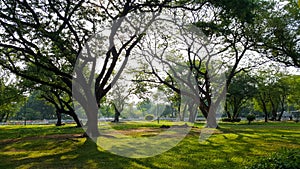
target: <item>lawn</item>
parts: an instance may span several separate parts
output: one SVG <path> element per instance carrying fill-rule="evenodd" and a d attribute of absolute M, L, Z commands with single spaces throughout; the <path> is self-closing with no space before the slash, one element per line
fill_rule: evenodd
<path fill-rule="evenodd" d="M 195 124 L 190 132 L 179 144 L 168 151 L 156 156 L 148 158 L 127 158 L 112 154 L 97 146 L 92 140 L 80 137 L 84 130 L 69 125 L 58 127 L 47 125 L 7 126 L 0 126 L 0 168 L 66 168 L 102 168 L 106 169 L 113 168 L 155 168 L 187 168 L 185 169 L 193 168 L 197 169 L 206 168 L 213 169 L 222 168 L 245 168 L 262 156 L 266 156 L 283 148 L 290 149 L 300 149 L 300 123 L 288 122 L 272 122 L 266 123 L 260 122 L 256 122 L 249 125 L 245 122 L 239 123 L 220 123 L 220 126 L 210 138 L 203 142 L 199 142 L 199 135 L 203 124 Z M 133 122 L 127 123 L 112 124 L 113 128 L 128 133 L 136 129 L 142 128 L 159 130 L 159 128 L 164 122 L 160 124 L 153 122 L 137 123 Z M 145 133 L 149 131 L 144 130 Z"/>

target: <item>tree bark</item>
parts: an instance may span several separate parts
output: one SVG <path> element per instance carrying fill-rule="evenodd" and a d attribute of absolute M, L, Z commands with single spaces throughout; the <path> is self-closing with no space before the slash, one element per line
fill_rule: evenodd
<path fill-rule="evenodd" d="M 74 111 L 75 110 L 71 111 L 69 115 L 73 118 L 76 123 L 77 126 L 75 127 L 82 127 L 82 124 L 78 117 Z"/>
<path fill-rule="evenodd" d="M 113 105 L 115 112 L 114 120 L 111 122 L 119 122 L 119 119 L 120 113 L 116 106 L 115 105 L 114 103 Z"/>
<path fill-rule="evenodd" d="M 231 115 L 228 109 L 228 104 L 226 100 L 225 104 L 225 108 L 224 108 L 228 119 L 231 119 Z"/>
<path fill-rule="evenodd" d="M 84 135 L 85 136 L 87 136 L 91 138 L 96 138 L 101 135 L 100 134 L 98 128 L 98 107 L 96 106 L 89 105 L 89 106 L 87 105 L 83 107 L 87 113 L 86 112 L 88 120 L 87 123 L 87 129 Z"/>
<path fill-rule="evenodd" d="M 62 119 L 61 114 L 59 110 L 56 110 L 57 121 L 56 126 L 61 126 L 62 125 L 62 121 L 61 123 Z"/>
<path fill-rule="evenodd" d="M 217 128 L 218 126 L 216 116 L 216 107 L 213 105 L 211 105 L 208 113 L 207 119 L 207 123 L 206 127 L 209 128 Z"/>

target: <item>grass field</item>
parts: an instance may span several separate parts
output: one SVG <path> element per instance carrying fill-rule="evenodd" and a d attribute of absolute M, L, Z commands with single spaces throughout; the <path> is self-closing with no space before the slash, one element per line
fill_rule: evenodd
<path fill-rule="evenodd" d="M 104 150 L 89 139 L 80 137 L 83 132 L 81 128 L 75 128 L 71 125 L 60 127 L 45 125 L 7 126 L 0 126 L 0 168 L 6 169 L 13 168 L 99 168 L 107 169 L 112 168 L 120 169 L 118 168 L 171 168 L 186 169 L 193 168 L 197 169 L 206 168 L 213 169 L 222 168 L 245 168 L 262 156 L 266 156 L 283 148 L 292 149 L 300 149 L 300 123 L 288 122 L 270 122 L 268 123 L 258 122 L 248 125 L 244 122 L 239 123 L 220 123 L 220 127 L 210 138 L 203 142 L 199 142 L 199 134 L 203 124 L 195 124 L 196 128 L 193 128 L 187 136 L 177 146 L 162 154 L 148 158 L 141 158 L 135 159 L 118 156 Z M 153 122 L 145 123 L 137 123 L 131 122 L 129 123 L 112 124 L 115 129 L 129 132 L 133 129 L 142 128 L 140 127 L 156 129 L 163 124 L 157 124 Z"/>

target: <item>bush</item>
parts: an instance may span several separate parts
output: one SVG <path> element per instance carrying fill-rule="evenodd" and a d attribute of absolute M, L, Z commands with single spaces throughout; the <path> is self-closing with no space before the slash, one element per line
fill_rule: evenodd
<path fill-rule="evenodd" d="M 242 120 L 239 118 L 235 119 L 232 119 L 232 122 L 240 122 Z"/>
<path fill-rule="evenodd" d="M 154 119 L 154 115 L 150 114 L 148 114 L 145 116 L 145 120 L 148 121 L 152 121 Z"/>
<path fill-rule="evenodd" d="M 231 122 L 231 118 L 222 118 L 221 121 L 224 122 Z"/>
<path fill-rule="evenodd" d="M 251 113 L 249 113 L 246 118 L 247 118 L 248 122 L 249 125 L 251 121 L 255 120 L 256 116 L 255 118 L 255 114 Z"/>
<path fill-rule="evenodd" d="M 235 119 L 227 118 L 222 118 L 221 121 L 224 122 L 239 122 L 242 120 L 239 118 Z"/>
<path fill-rule="evenodd" d="M 268 157 L 263 157 L 253 164 L 249 169 L 299 169 L 300 167 L 300 149 L 283 149 L 278 152 L 275 153 Z"/>

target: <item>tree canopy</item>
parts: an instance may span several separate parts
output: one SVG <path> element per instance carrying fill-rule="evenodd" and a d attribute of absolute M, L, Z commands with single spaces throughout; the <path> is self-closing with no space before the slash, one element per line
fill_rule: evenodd
<path fill-rule="evenodd" d="M 71 0 L 63 1 L 55 0 L 39 1 L 0 0 L 0 64 L 3 69 L 8 70 L 20 78 L 18 82 L 20 88 L 27 90 L 40 90 L 43 98 L 55 106 L 58 119 L 62 112 L 73 117 L 79 127 L 81 124 L 75 112 L 73 99 L 80 103 L 88 119 L 88 128 L 86 133 L 93 137 L 99 135 L 97 128 L 98 110 L 102 105 L 105 98 L 117 83 L 118 79 L 122 76 L 130 63 L 142 54 L 145 59 L 135 79 L 137 89 L 132 93 L 139 94 L 148 89 L 149 83 L 154 83 L 159 86 L 163 85 L 170 89 L 162 89 L 168 93 L 168 97 L 175 102 L 171 105 L 180 111 L 180 105 L 173 100 L 183 99 L 183 95 L 195 99 L 187 107 L 191 114 L 189 119 L 195 119 L 197 113 L 192 113 L 199 109 L 205 118 L 212 116 L 215 120 L 215 114 L 210 112 L 213 107 L 218 107 L 228 92 L 229 100 L 235 107 L 235 113 L 243 101 L 251 97 L 254 90 L 244 75 L 234 77 L 240 73 L 250 71 L 254 67 L 264 63 L 266 58 L 292 66 L 299 67 L 299 21 L 300 11 L 293 0 L 271 1 L 234 0 L 182 1 L 163 0 L 159 1 L 138 1 L 134 0 L 118 1 L 107 1 Z M 161 25 L 161 29 L 152 25 L 158 24 L 161 14 L 173 17 L 171 24 Z M 0 84 L 4 91 L 14 94 L 18 88 Z M 191 86 L 193 82 L 197 86 L 186 91 L 180 89 L 180 85 Z M 157 69 L 155 63 L 160 63 L 166 70 Z M 214 81 L 224 75 L 225 80 L 221 83 Z M 296 98 L 284 96 L 283 100 L 297 100 Z M 271 105 L 280 102 L 280 100 L 269 100 Z M 7 102 L 13 103 L 7 97 L 1 104 Z M 188 81 L 194 76 L 195 82 Z M 180 24 L 186 24 L 183 30 Z M 116 106 L 122 108 L 122 102 Z M 161 57 L 168 51 L 168 56 Z M 168 30 L 171 36 L 165 35 Z M 263 91 L 261 86 L 255 86 Z M 168 46 L 173 50 L 167 51 Z M 177 52 L 184 49 L 183 53 Z M 238 98 L 239 103 L 235 102 Z"/>

